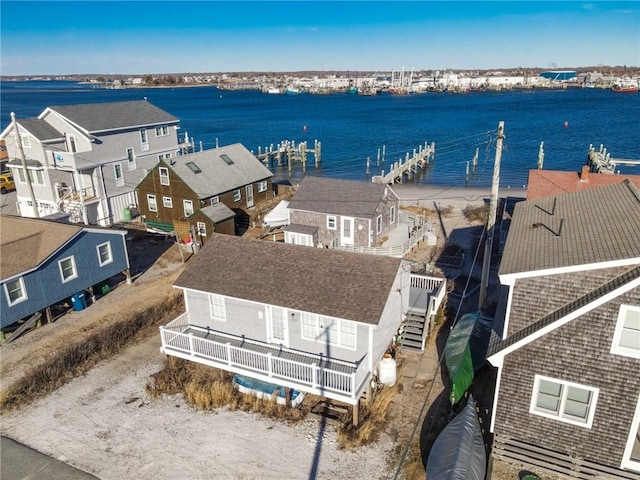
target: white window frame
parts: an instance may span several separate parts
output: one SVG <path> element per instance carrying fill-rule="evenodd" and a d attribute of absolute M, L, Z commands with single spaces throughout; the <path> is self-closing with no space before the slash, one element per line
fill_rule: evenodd
<path fill-rule="evenodd" d="M 281 307 L 273 306 L 269 305 L 267 309 L 267 313 L 268 319 L 267 324 L 268 332 L 268 342 L 286 346 L 289 346 L 289 319 L 290 313 L 288 309 Z M 283 322 L 284 320 L 283 326 L 282 337 L 276 336 L 274 325 L 274 310 L 281 311 Z"/>
<path fill-rule="evenodd" d="M 67 137 L 68 145 L 68 149 L 70 153 L 76 153 L 77 151 L 77 139 L 75 135 L 71 134 L 70 133 Z"/>
<path fill-rule="evenodd" d="M 159 167 L 159 174 L 160 184 L 165 186 L 169 186 L 170 184 L 169 173 L 169 169 L 166 167 Z"/>
<path fill-rule="evenodd" d="M 529 412 L 532 414 L 556 420 L 562 422 L 590 429 L 592 425 L 596 409 L 597 401 L 599 393 L 599 388 L 587 386 L 567 381 L 540 375 L 535 376 Z M 588 406 L 588 413 L 586 419 L 580 420 L 575 417 L 568 415 L 565 410 L 567 399 L 567 395 L 569 388 L 579 389 L 589 392 L 591 397 Z M 537 406 L 541 380 L 560 385 L 561 389 L 560 395 L 558 398 L 559 404 L 556 412 Z"/>
<path fill-rule="evenodd" d="M 168 160 L 171 158 L 171 154 L 172 153 L 168 152 L 158 155 L 159 162 L 160 161 Z"/>
<path fill-rule="evenodd" d="M 233 191 L 233 201 L 236 202 L 240 202 L 242 199 L 241 190 L 239 189 L 237 189 Z"/>
<path fill-rule="evenodd" d="M 189 217 L 195 213 L 193 201 L 191 200 L 185 200 L 187 199 L 183 200 L 183 209 L 185 218 Z M 190 203 L 190 207 L 188 206 Z M 190 212 L 190 213 L 187 212 L 191 211 Z"/>
<path fill-rule="evenodd" d="M 139 130 L 141 145 L 141 146 L 142 151 L 148 151 L 149 149 L 149 141 L 147 132 L 146 128 L 144 128 Z"/>
<path fill-rule="evenodd" d="M 390 223 L 391 225 L 395 224 L 396 220 L 396 212 L 395 205 L 392 205 L 390 208 Z"/>
<path fill-rule="evenodd" d="M 258 182 L 258 193 L 261 193 L 266 191 L 268 187 L 268 183 L 265 179 L 265 181 L 262 181 Z"/>
<path fill-rule="evenodd" d="M 103 243 L 96 246 L 97 256 L 98 254 L 98 260 L 99 264 L 101 267 L 113 262 L 113 257 L 110 242 L 108 241 Z M 108 248 L 107 249 L 108 257 L 107 259 L 103 261 L 101 252 L 101 248 L 103 248 L 104 247 Z"/>
<path fill-rule="evenodd" d="M 636 440 L 637 435 L 640 433 L 640 394 L 637 401 L 635 412 L 632 421 L 628 437 L 621 464 L 621 468 L 630 470 L 640 472 L 640 460 L 632 460 L 631 457 Z"/>
<path fill-rule="evenodd" d="M 162 126 L 156 126 L 155 129 L 155 136 L 157 137 L 168 136 L 169 134 L 169 128 L 166 124 Z"/>
<path fill-rule="evenodd" d="M 211 205 L 214 205 L 220 203 L 219 196 L 213 196 L 215 197 L 211 197 L 210 202 Z"/>
<path fill-rule="evenodd" d="M 20 168 L 16 168 L 15 170 L 17 173 L 17 177 L 19 182 L 25 184 L 26 184 L 26 177 L 24 169 Z"/>
<path fill-rule="evenodd" d="M 324 325 L 329 320 L 336 327 L 330 330 L 334 336 L 329 335 L 328 344 L 334 346 L 349 350 L 357 350 L 357 324 L 351 321 L 328 316 L 322 316 L 317 314 L 306 312 L 300 312 L 301 324 L 301 339 L 323 344 L 327 345 L 327 335 L 324 333 L 326 329 Z M 348 338 L 353 340 L 346 340 Z"/>
<path fill-rule="evenodd" d="M 22 144 L 23 148 L 31 148 L 31 144 L 29 135 L 26 135 L 20 134 L 20 140 Z"/>
<path fill-rule="evenodd" d="M 45 185 L 44 178 L 44 172 L 43 170 L 35 169 L 27 169 L 27 173 L 29 178 L 32 185 L 40 186 L 44 186 Z"/>
<path fill-rule="evenodd" d="M 61 277 L 62 283 L 66 283 L 78 277 L 78 274 L 76 266 L 75 259 L 73 255 L 63 258 L 58 261 L 59 270 Z M 70 260 L 72 273 L 69 276 L 65 277 L 65 267 L 63 267 L 63 262 L 65 262 Z"/>
<path fill-rule="evenodd" d="M 326 219 L 327 223 L 327 229 L 330 230 L 336 230 L 337 228 L 337 216 L 333 215 L 327 215 Z"/>
<path fill-rule="evenodd" d="M 633 334 L 632 330 L 636 330 L 626 324 L 628 314 L 635 314 L 640 316 L 640 306 L 625 305 L 621 305 L 619 310 L 611 348 L 610 353 L 629 357 L 633 358 L 640 359 L 640 342 L 636 348 L 621 346 L 620 343 L 623 338 Z"/>
<path fill-rule="evenodd" d="M 225 298 L 221 295 L 210 293 L 209 296 L 209 304 L 210 318 L 214 320 L 227 321 L 226 312 Z"/>
<path fill-rule="evenodd" d="M 121 163 L 115 163 L 114 166 L 114 173 L 115 185 L 119 187 L 123 187 L 125 183 L 124 178 L 124 171 L 123 171 Z"/>
<path fill-rule="evenodd" d="M 135 153 L 134 148 L 126 148 L 126 152 L 128 167 L 129 171 L 132 171 L 136 169 L 136 157 Z"/>
<path fill-rule="evenodd" d="M 15 279 L 5 282 L 3 286 L 4 286 L 5 295 L 9 306 L 13 306 L 24 301 L 28 299 L 28 295 L 25 286 L 23 276 Z M 18 284 L 21 295 L 12 301 L 10 297 L 10 292 L 9 285 L 17 282 Z"/>
<path fill-rule="evenodd" d="M 157 200 L 155 195 L 153 194 L 147 194 L 147 200 L 148 210 L 151 212 L 158 212 Z"/>
<path fill-rule="evenodd" d="M 376 218 L 376 233 L 377 235 L 381 233 L 382 231 L 382 215 L 378 215 Z"/>
<path fill-rule="evenodd" d="M 168 196 L 163 196 L 163 207 L 168 208 L 173 208 L 172 197 Z"/>
<path fill-rule="evenodd" d="M 196 224 L 196 230 L 198 234 L 202 237 L 206 237 L 207 236 L 206 227 L 206 223 L 204 222 L 199 222 L 199 220 Z"/>

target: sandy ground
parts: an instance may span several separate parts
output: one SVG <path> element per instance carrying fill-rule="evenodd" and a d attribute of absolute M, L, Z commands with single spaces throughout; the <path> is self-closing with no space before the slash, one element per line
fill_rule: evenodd
<path fill-rule="evenodd" d="M 130 347 L 123 353 L 101 364 L 40 401 L 0 417 L 0 433 L 104 479 L 213 479 L 369 479 L 393 478 L 396 471 L 393 462 L 403 450 L 413 429 L 423 413 L 443 390 L 437 362 L 438 352 L 435 341 L 424 355 L 399 355 L 398 381 L 403 386 L 393 403 L 386 432 L 371 446 L 344 452 L 337 447 L 335 430 L 330 425 L 323 429 L 317 420 L 309 419 L 294 425 L 269 420 L 254 414 L 221 410 L 203 413 L 193 410 L 178 396 L 155 400 L 146 396 L 144 388 L 151 375 L 161 369 L 163 358 L 158 334 Z M 172 292 L 171 283 L 183 268 L 176 247 L 159 243 L 156 262 L 130 285 L 123 284 L 82 312 L 72 312 L 54 323 L 33 331 L 11 344 L 0 347 L 0 377 L 3 389 L 30 365 L 46 360 L 46 352 L 72 336 L 80 335 L 97 322 L 117 317 L 118 312 L 140 307 L 161 295 Z M 481 204 L 489 199 L 489 190 L 439 189 L 400 185 L 396 190 L 404 203 L 420 204 L 431 209 L 436 204 L 454 207 L 448 218 L 433 219 L 442 239 L 458 229 L 470 226 L 460 213 L 468 204 Z M 500 465 L 494 479 L 518 479 L 518 469 Z M 416 465 L 413 479 L 424 477 L 424 467 Z M 140 254 L 132 245 L 131 255 Z"/>

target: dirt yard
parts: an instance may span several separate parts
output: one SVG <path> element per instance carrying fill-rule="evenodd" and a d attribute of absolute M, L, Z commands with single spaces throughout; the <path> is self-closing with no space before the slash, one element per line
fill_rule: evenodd
<path fill-rule="evenodd" d="M 207 413 L 195 411 L 177 396 L 152 399 L 144 392 L 147 382 L 163 365 L 159 334 L 151 335 L 28 407 L 1 415 L 0 433 L 105 479 L 135 478 L 174 479 L 261 479 L 272 478 L 309 479 L 425 479 L 423 457 L 446 420 L 448 409 L 444 387 L 446 380 L 437 366 L 447 332 L 446 323 L 439 335 L 433 337 L 425 354 L 400 353 L 397 358 L 399 391 L 392 404 L 386 430 L 373 445 L 348 451 L 338 449 L 336 430 L 311 418 L 294 425 L 268 420 L 255 414 L 222 409 Z M 4 389 L 32 367 L 47 360 L 49 353 L 88 334 L 100 325 L 140 309 L 172 293 L 172 283 L 184 267 L 177 246 L 162 239 L 150 241 L 132 235 L 129 245 L 134 281 L 130 286 L 123 282 L 83 311 L 70 311 L 51 324 L 47 324 L 0 348 L 0 389 Z M 439 231 L 439 248 L 456 232 L 465 232 L 458 240 L 468 238 L 474 226 L 459 213 L 469 202 L 468 198 L 440 199 L 442 205 L 454 205 L 450 215 L 434 221 Z M 521 467 L 495 462 L 492 479 L 518 479 Z M 492 399 L 491 375 L 476 391 L 486 406 Z M 433 250 L 414 252 L 413 261 L 427 263 L 435 257 Z M 490 412 L 490 403 L 484 413 L 484 423 Z M 483 203 L 482 195 L 472 201 Z"/>

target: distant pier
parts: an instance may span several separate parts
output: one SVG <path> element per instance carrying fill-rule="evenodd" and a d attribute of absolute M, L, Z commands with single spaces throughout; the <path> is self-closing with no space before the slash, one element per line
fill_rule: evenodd
<path fill-rule="evenodd" d="M 435 153 L 435 142 L 429 143 L 425 142 L 425 145 L 420 145 L 418 149 L 414 149 L 411 156 L 407 151 L 404 160 L 401 157 L 398 161 L 394 162 L 387 174 L 383 169 L 380 175 L 376 175 L 372 177 L 372 183 L 378 183 L 391 184 L 402 183 L 413 178 L 433 160 Z M 369 173 L 370 161 L 371 160 L 367 159 L 367 174 Z"/>
<path fill-rule="evenodd" d="M 314 140 L 313 148 L 309 148 L 306 141 L 297 144 L 293 141 L 286 140 L 281 142 L 275 146 L 272 144 L 266 148 L 258 147 L 258 153 L 253 155 L 268 168 L 275 166 L 287 166 L 290 173 L 295 162 L 299 162 L 302 166 L 303 172 L 306 171 L 308 161 L 312 161 L 317 169 L 321 161 L 322 154 L 321 147 L 321 142 Z"/>
<path fill-rule="evenodd" d="M 640 160 L 612 158 L 602 144 L 598 150 L 590 144 L 588 152 L 587 164 L 591 172 L 615 174 L 616 173 L 616 169 L 619 165 L 632 166 L 640 166 Z"/>

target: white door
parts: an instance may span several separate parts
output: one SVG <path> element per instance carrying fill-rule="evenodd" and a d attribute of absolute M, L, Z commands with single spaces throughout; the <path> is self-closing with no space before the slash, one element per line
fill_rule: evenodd
<path fill-rule="evenodd" d="M 246 188 L 246 196 L 247 208 L 250 208 L 254 206 L 253 189 L 253 185 L 247 185 Z"/>
<path fill-rule="evenodd" d="M 269 336 L 270 342 L 284 345 L 288 345 L 288 336 L 287 313 L 286 309 L 273 306 L 270 308 L 269 331 Z"/>
<path fill-rule="evenodd" d="M 346 217 L 342 216 L 341 219 L 341 245 L 354 245 L 354 218 L 350 217 Z"/>

